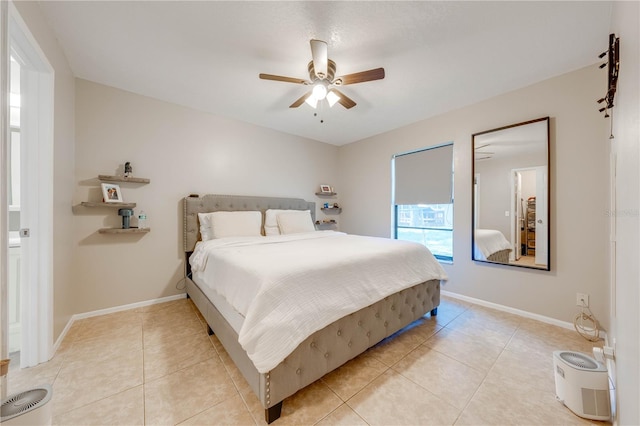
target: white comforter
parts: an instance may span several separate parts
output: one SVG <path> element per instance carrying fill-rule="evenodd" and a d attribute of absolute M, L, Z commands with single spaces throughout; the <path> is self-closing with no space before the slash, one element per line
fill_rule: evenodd
<path fill-rule="evenodd" d="M 198 243 L 190 260 L 193 271 L 201 271 L 200 276 L 246 318 L 239 333 L 239 341 L 260 373 L 265 373 L 274 368 L 283 360 L 308 336 L 338 319 L 374 303 L 393 293 L 431 279 L 447 280 L 446 273 L 427 248 L 420 244 L 383 238 L 356 236 L 333 231 L 320 231 L 309 233 L 264 237 L 226 238 Z"/>
<path fill-rule="evenodd" d="M 486 260 L 491 255 L 499 251 L 512 248 L 509 242 L 501 232 L 497 230 L 485 229 L 476 229 L 475 236 L 474 259 L 479 260 Z"/>

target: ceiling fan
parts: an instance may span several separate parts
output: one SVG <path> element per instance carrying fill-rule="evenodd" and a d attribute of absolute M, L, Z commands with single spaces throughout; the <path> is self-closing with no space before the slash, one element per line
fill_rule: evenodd
<path fill-rule="evenodd" d="M 313 39 L 309 42 L 311 46 L 312 60 L 308 63 L 309 80 L 261 73 L 258 78 L 305 85 L 312 85 L 313 89 L 309 91 L 290 105 L 290 108 L 297 108 L 305 102 L 314 108 L 317 107 L 318 102 L 326 98 L 330 107 L 337 103 L 348 109 L 357 105 L 354 101 L 335 88 L 341 86 L 382 79 L 385 77 L 384 67 L 356 73 L 335 77 L 336 67 L 335 62 L 328 58 L 327 42 Z"/>
<path fill-rule="evenodd" d="M 488 143 L 474 148 L 475 154 L 477 155 L 476 160 L 482 160 L 491 159 L 495 153 L 496 152 L 483 151 L 479 151 L 493 144 L 489 143 Z"/>

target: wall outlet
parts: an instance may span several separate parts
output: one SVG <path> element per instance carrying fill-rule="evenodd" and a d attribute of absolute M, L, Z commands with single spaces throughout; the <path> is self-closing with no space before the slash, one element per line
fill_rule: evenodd
<path fill-rule="evenodd" d="M 581 293 L 577 293 L 576 296 L 576 305 L 582 307 L 589 307 L 589 295 L 587 294 Z"/>

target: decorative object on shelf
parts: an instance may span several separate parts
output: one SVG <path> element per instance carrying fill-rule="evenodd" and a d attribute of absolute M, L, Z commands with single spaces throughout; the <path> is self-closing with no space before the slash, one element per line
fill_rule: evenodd
<path fill-rule="evenodd" d="M 333 206 L 333 208 L 339 208 L 339 204 L 338 203 L 334 203 Z"/>
<path fill-rule="evenodd" d="M 133 174 L 132 167 L 130 162 L 125 162 L 124 169 L 124 177 L 127 178 L 131 177 Z"/>
<path fill-rule="evenodd" d="M 122 229 L 129 229 L 130 227 L 130 218 L 133 214 L 133 210 L 132 209 L 128 209 L 124 208 L 126 209 L 119 209 L 118 211 L 118 215 L 122 216 Z"/>
<path fill-rule="evenodd" d="M 105 203 L 122 203 L 123 201 L 122 194 L 119 185 L 115 184 L 103 183 L 101 185 L 102 189 L 103 197 Z"/>
<path fill-rule="evenodd" d="M 609 35 L 609 45 L 608 50 L 600 54 L 599 57 L 601 60 L 604 56 L 608 56 L 607 62 L 600 65 L 600 69 L 607 67 L 608 75 L 608 82 L 607 91 L 604 97 L 600 98 L 597 102 L 600 104 L 606 101 L 605 106 L 599 109 L 599 112 L 605 112 L 604 117 L 606 118 L 610 117 L 609 111 L 614 107 L 614 99 L 617 88 L 617 83 L 620 63 L 619 54 L 619 37 L 616 37 L 614 33 Z M 612 131 L 611 130 L 610 139 L 614 138 Z"/>
<path fill-rule="evenodd" d="M 139 213 L 138 218 L 138 228 L 141 229 L 146 229 L 147 227 L 146 221 L 147 217 L 145 212 L 141 210 Z"/>
<path fill-rule="evenodd" d="M 321 193 L 325 194 L 332 193 L 332 188 L 328 185 L 320 185 L 320 189 Z"/>

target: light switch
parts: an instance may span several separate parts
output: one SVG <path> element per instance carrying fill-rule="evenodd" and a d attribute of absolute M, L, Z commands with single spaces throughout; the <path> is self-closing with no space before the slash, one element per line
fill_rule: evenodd
<path fill-rule="evenodd" d="M 510 212 L 508 211 L 509 210 L 505 211 L 505 217 L 509 217 L 510 216 Z"/>

